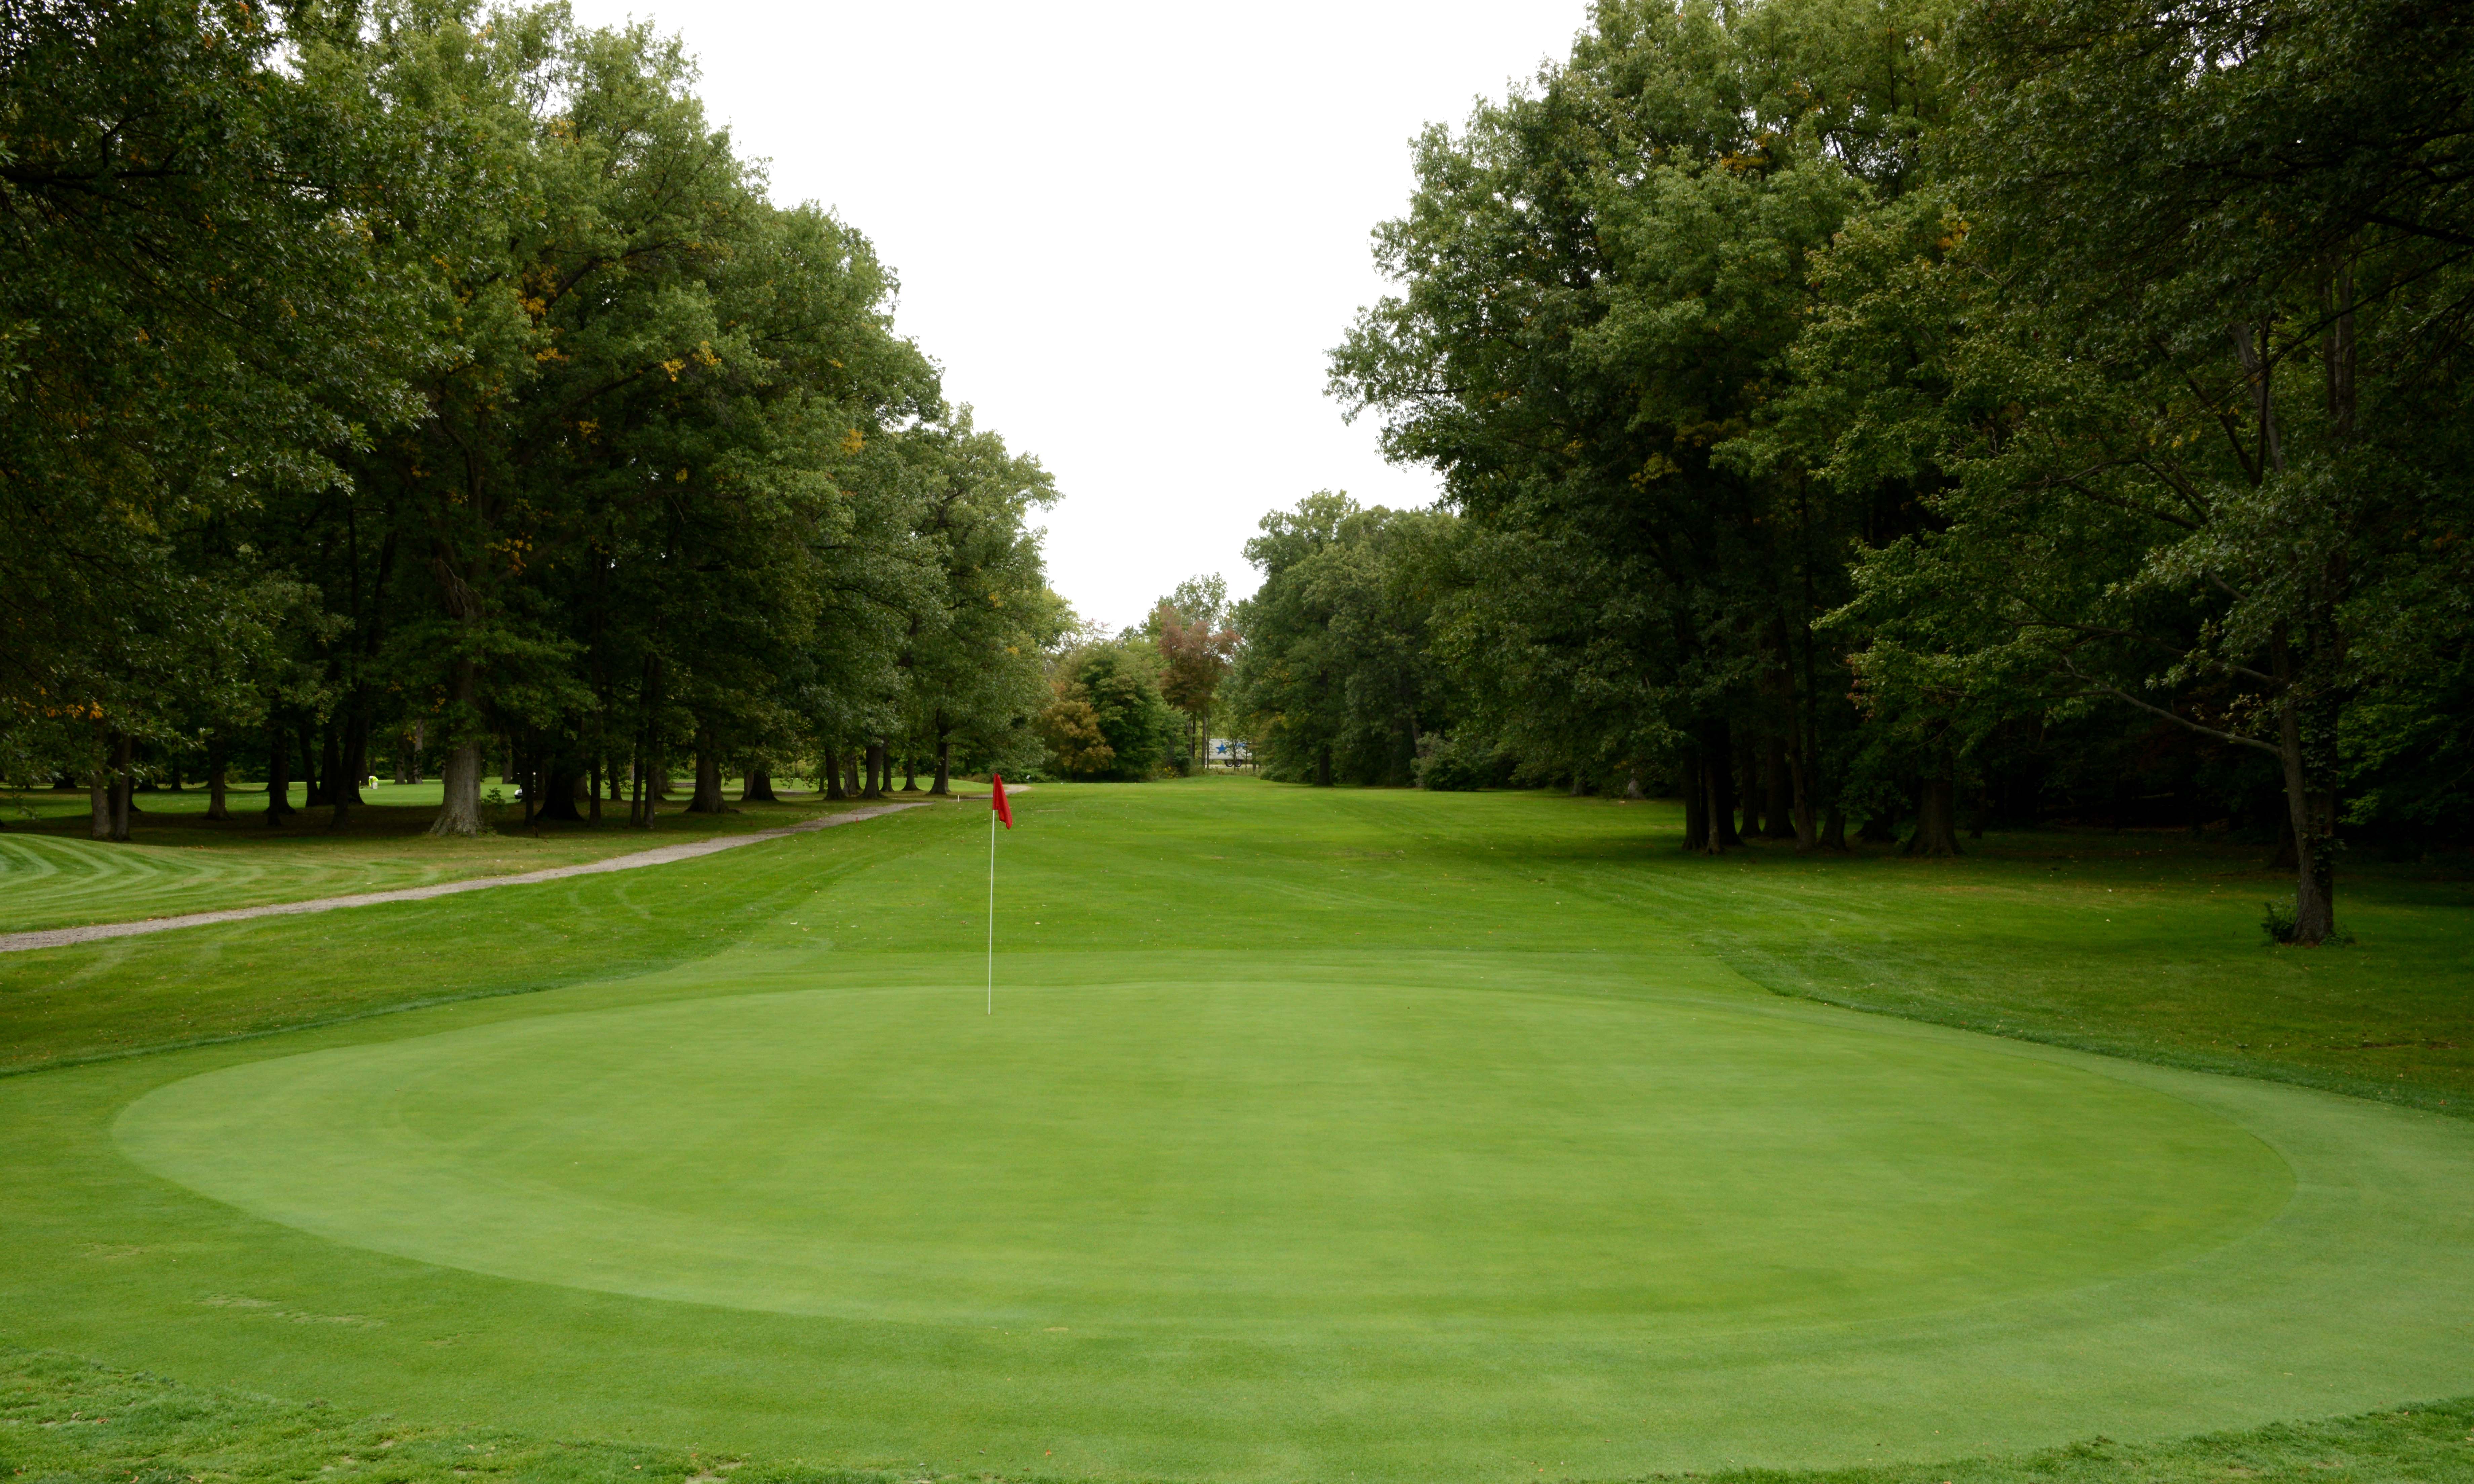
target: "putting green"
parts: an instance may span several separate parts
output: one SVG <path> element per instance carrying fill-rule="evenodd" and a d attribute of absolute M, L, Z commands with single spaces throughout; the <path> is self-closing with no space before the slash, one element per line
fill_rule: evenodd
<path fill-rule="evenodd" d="M 551 1017 L 247 1065 L 172 1085 L 137 1102 L 120 1121 L 120 1143 L 140 1164 L 239 1208 L 342 1242 L 509 1278 L 788 1313 L 939 1324 L 1247 1330 L 1267 1321 L 1328 1333 L 1446 1326 L 1624 1335 L 1686 1328 L 1807 1325 L 1941 1312 L 2149 1269 L 2255 1230 L 2292 1189 L 2284 1161 L 2225 1117 L 2089 1071 L 1953 1044 L 1639 1000 L 1322 984 L 1198 988 L 1129 985 L 1025 994 L 993 1018 L 963 996 L 903 992 L 767 994 Z"/>

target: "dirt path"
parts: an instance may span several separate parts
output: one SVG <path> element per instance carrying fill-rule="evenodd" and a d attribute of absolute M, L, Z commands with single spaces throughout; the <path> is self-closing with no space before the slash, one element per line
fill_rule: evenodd
<path fill-rule="evenodd" d="M 836 814 L 782 827 L 667 846 L 587 863 L 424 886 L 128 922 L 0 934 L 0 952 L 30 950 L 259 918 L 309 914 L 364 905 L 426 899 L 467 892 L 643 868 L 689 859 L 730 849 L 860 821 L 924 805 L 923 801 L 890 803 Z"/>

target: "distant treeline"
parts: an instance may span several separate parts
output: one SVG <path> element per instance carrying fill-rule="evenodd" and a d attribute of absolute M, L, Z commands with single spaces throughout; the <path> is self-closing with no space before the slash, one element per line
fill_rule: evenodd
<path fill-rule="evenodd" d="M 1377 243 L 1397 293 L 1364 313 L 1331 360 L 1335 395 L 1381 422 L 1388 454 L 1442 472 L 1443 511 L 1394 513 L 1322 494 L 1265 521 L 1233 695 L 1275 776 L 1457 788 L 1509 780 L 1682 792 L 1692 849 L 1721 851 L 1751 831 L 1828 850 L 1856 832 L 1952 852 L 1970 825 L 2050 818 L 2195 826 L 2228 819 L 2282 836 L 2298 871 L 2292 938 L 2324 938 L 2344 839 L 2408 849 L 2466 836 L 2474 803 L 2474 484 L 2466 357 L 2474 309 L 2474 11 L 2426 0 L 1770 0 L 1744 6 L 1607 0 L 1565 62 L 1417 146 L 1418 191 Z"/>
<path fill-rule="evenodd" d="M 443 775 L 442 834 L 476 830 L 484 757 L 506 764 L 552 817 L 619 800 L 642 824 L 675 764 L 693 766 L 692 809 L 720 809 L 725 774 L 761 798 L 772 765 L 802 757 L 810 773 L 873 792 L 892 767 L 947 770 L 1044 754 L 1034 721 L 1054 700 L 1046 669 L 1072 618 L 1049 590 L 1030 513 L 1055 498 L 1049 476 L 941 397 L 934 365 L 891 323 L 895 283 L 861 234 L 820 208 L 770 204 L 762 171 L 707 121 L 681 51 L 647 31 L 579 28 L 561 7 L 486 10 L 463 1 L 61 0 L 0 7 L 0 765 L 12 780 L 92 783 L 98 835 L 126 839 L 131 790 L 178 770 L 303 781 L 339 824 L 370 772 Z"/>

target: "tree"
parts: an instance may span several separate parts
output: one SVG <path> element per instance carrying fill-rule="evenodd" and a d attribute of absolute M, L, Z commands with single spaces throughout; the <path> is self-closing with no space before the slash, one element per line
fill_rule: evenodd
<path fill-rule="evenodd" d="M 695 809 L 721 809 L 721 774 L 743 767 L 761 797 L 768 758 L 864 738 L 874 783 L 913 703 L 935 702 L 989 746 L 1024 730 L 1055 610 L 1021 507 L 1048 497 L 1034 465 L 947 413 L 931 362 L 891 325 L 892 279 L 861 234 L 814 206 L 774 207 L 760 174 L 704 116 L 687 57 L 645 28 L 589 29 L 557 6 L 485 12 L 472 0 L 227 8 L 146 0 L 34 8 L 0 34 L 0 510 L 18 536 L 0 555 L 0 754 L 90 775 L 99 832 L 125 837 L 135 780 L 203 747 L 212 770 L 263 728 L 276 824 L 293 769 L 344 824 L 374 736 L 416 732 L 446 754 L 438 833 L 476 831 L 484 751 L 509 757 L 527 817 L 571 818 L 633 779 L 632 817 L 647 825 L 679 753 L 696 757 Z M 1035 476 L 1011 488 L 961 467 L 990 458 Z M 993 593 L 1021 602 L 999 623 L 974 610 Z"/>
<path fill-rule="evenodd" d="M 2119 0 L 2052 0 L 1973 10 L 1958 30 L 1967 105 L 1950 134 L 1949 226 L 1899 255 L 1881 234 L 1840 247 L 1823 275 L 1837 373 L 1859 384 L 1873 345 L 1914 347 L 1921 372 L 1861 398 L 1840 443 L 1847 464 L 1886 443 L 1923 451 L 1948 484 L 1928 498 L 1934 525 L 1866 557 L 1860 610 L 1880 631 L 1861 662 L 1868 690 L 1905 708 L 1935 686 L 1977 719 L 2038 705 L 2063 715 L 2100 700 L 2275 761 L 2296 852 L 2293 941 L 2315 945 L 2332 934 L 2339 795 L 2350 746 L 2375 756 L 2377 698 L 2421 694 L 2446 666 L 2426 635 L 2464 635 L 2462 606 L 2439 596 L 2467 575 L 2447 533 L 2465 531 L 2463 368 L 2474 208 L 2463 196 L 2468 28 L 2461 15 L 2420 5 L 2258 0 L 2162 13 Z"/>
<path fill-rule="evenodd" d="M 1162 698 L 1186 717 L 1186 758 L 1190 767 L 1209 744 L 1212 708 L 1241 641 L 1236 631 L 1224 625 L 1229 611 L 1224 580 L 1213 574 L 1188 580 L 1156 604 L 1146 626 L 1162 658 Z"/>
<path fill-rule="evenodd" d="M 1156 654 L 1135 636 L 1114 640 L 1088 639 L 1059 655 L 1052 667 L 1052 701 L 1039 716 L 1038 727 L 1059 770 L 1074 778 L 1136 782 L 1152 778 L 1170 760 L 1176 729 L 1159 690 Z"/>
<path fill-rule="evenodd" d="M 1246 641 L 1233 675 L 1231 707 L 1246 717 L 1267 777 L 1398 785 L 1413 781 L 1419 738 L 1446 726 L 1445 684 L 1429 632 L 1437 595 L 1432 579 L 1438 555 L 1452 539 L 1456 525 L 1447 514 L 1361 508 L 1345 494 L 1319 491 L 1291 511 L 1268 515 L 1245 553 L 1264 575 L 1255 595 L 1238 607 L 1237 625 Z"/>
<path fill-rule="evenodd" d="M 327 151 L 334 101 L 314 79 L 273 65 L 281 39 L 263 10 L 150 1 L 19 8 L 0 43 L 0 107 L 10 122 L 0 158 L 0 513 L 13 536 L 0 554 L 0 729 L 31 724 L 55 747 L 68 744 L 49 722 L 74 714 L 89 720 L 98 836 L 126 839 L 139 748 L 176 746 L 195 716 L 248 726 L 253 696 L 245 672 L 274 650 L 273 631 L 303 596 L 244 539 L 247 518 L 270 495 L 332 488 L 335 450 L 414 411 L 387 347 L 402 329 L 405 299 L 391 265 L 352 227 L 356 180 Z"/>
<path fill-rule="evenodd" d="M 1823 499 L 1791 449 L 1753 442 L 1784 386 L 1807 304 L 1805 263 L 1867 199 L 1906 188 L 1921 134 L 1940 106 L 1930 10 L 1818 0 L 1777 0 L 1752 8 L 1601 5 L 1567 63 L 1472 116 L 1463 132 L 1431 129 L 1418 143 L 1419 186 L 1406 216 L 1379 229 L 1377 259 L 1402 291 L 1365 312 L 1332 360 L 1332 388 L 1352 414 L 1380 413 L 1388 455 L 1439 469 L 1450 506 L 1470 521 L 1463 592 L 1449 606 L 1446 650 L 1477 713 L 1570 774 L 1680 763 L 1694 848 L 1725 849 L 1739 791 L 1807 846 L 1816 843 L 1830 662 L 1817 631 L 1866 501 Z"/>
<path fill-rule="evenodd" d="M 1043 706 L 1043 656 L 1061 634 L 1062 608 L 1048 589 L 1035 532 L 1026 524 L 1031 513 L 1055 503 L 1055 481 L 1033 457 L 1010 453 L 1000 437 L 977 429 L 967 406 L 940 424 L 921 429 L 903 445 L 926 490 L 916 521 L 921 562 L 930 563 L 934 596 L 915 615 L 903 655 L 910 687 L 913 729 L 933 751 L 935 768 L 932 793 L 948 794 L 957 740 L 982 757 L 1008 752 Z"/>

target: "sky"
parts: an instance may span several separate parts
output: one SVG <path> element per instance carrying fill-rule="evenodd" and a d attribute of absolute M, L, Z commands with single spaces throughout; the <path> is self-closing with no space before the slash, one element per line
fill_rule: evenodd
<path fill-rule="evenodd" d="M 1321 489 L 1345 490 L 1364 504 L 1424 506 L 1437 494 L 1431 471 L 1386 465 L 1372 418 L 1348 426 L 1325 390 L 1327 351 L 1385 288 L 1370 254 L 1371 228 L 1404 209 L 1412 184 L 1410 142 L 1427 122 L 1461 123 L 1474 104 L 1567 53 L 1587 0 L 1273 0 L 1249 6 L 709 0 L 576 0 L 579 20 L 611 26 L 634 18 L 682 37 L 702 67 L 701 96 L 745 155 L 766 158 L 777 202 L 822 202 L 869 237 L 902 282 L 896 323 L 943 367 L 946 395 L 1052 470 L 1063 497 L 1043 517 L 1052 583 L 1084 617 L 1125 628 L 1186 577 L 1218 571 L 1239 596 L 1257 584 L 1241 553 L 1262 515 Z"/>

